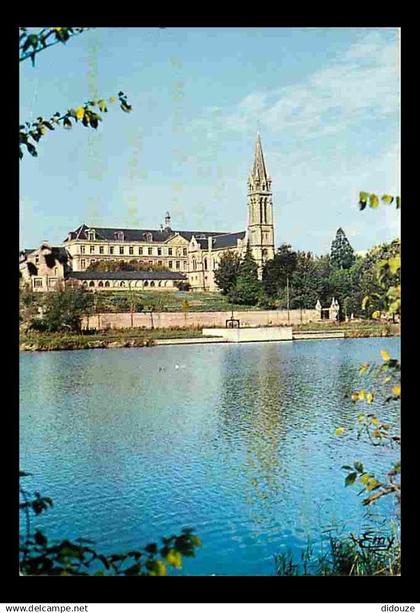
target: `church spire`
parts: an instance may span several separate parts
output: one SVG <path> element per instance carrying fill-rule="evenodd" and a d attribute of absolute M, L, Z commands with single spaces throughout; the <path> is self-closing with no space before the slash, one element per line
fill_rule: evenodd
<path fill-rule="evenodd" d="M 248 241 L 252 254 L 258 265 L 259 275 L 261 277 L 263 267 L 266 260 L 274 258 L 274 236 L 272 194 L 271 189 L 271 179 L 268 174 L 265 165 L 260 135 L 257 133 L 253 166 L 248 179 Z"/>
<path fill-rule="evenodd" d="M 266 182 L 268 177 L 266 170 L 265 165 L 262 147 L 260 135 L 261 134 L 257 133 L 257 138 L 255 148 L 254 165 L 253 163 L 252 175 L 251 175 L 254 180 L 256 179 Z"/>

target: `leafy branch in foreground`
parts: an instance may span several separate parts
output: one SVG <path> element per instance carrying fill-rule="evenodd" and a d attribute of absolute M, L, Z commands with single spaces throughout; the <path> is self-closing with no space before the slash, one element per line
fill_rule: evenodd
<path fill-rule="evenodd" d="M 360 210 L 364 210 L 369 203 L 369 208 L 376 208 L 380 205 L 380 200 L 386 205 L 391 205 L 395 200 L 395 205 L 398 210 L 401 205 L 401 200 L 399 196 L 394 197 L 390 195 L 385 194 L 380 197 L 373 193 L 361 192 L 359 193 L 359 206 Z"/>
<path fill-rule="evenodd" d="M 72 541 L 66 539 L 54 543 L 50 542 L 45 533 L 38 529 L 32 530 L 31 523 L 31 514 L 38 516 L 54 505 L 51 498 L 42 496 L 39 492 L 31 494 L 20 485 L 20 510 L 23 514 L 25 528 L 20 545 L 20 567 L 22 575 L 46 575 L 73 576 L 77 575 L 116 576 L 166 576 L 169 566 L 178 569 L 182 568 L 183 556 L 188 557 L 195 556 L 195 551 L 202 543 L 190 528 L 184 528 L 180 534 L 160 539 L 163 544 L 151 543 L 138 549 L 121 553 L 104 555 L 96 551 L 93 541 L 81 537 Z M 19 478 L 27 477 L 31 474 L 20 471 Z"/>
<path fill-rule="evenodd" d="M 38 117 L 34 122 L 26 122 L 19 126 L 19 154 L 20 160 L 23 156 L 22 145 L 26 146 L 27 150 L 33 157 L 37 157 L 38 153 L 35 144 L 45 135 L 59 126 L 69 130 L 76 123 L 81 122 L 83 126 L 97 129 L 99 122 L 103 120 L 99 113 L 104 113 L 108 112 L 108 103 L 117 103 L 117 97 L 112 96 L 108 99 L 89 100 L 83 105 L 76 108 L 72 108 L 63 114 L 57 112 L 47 120 L 42 117 Z M 118 99 L 121 109 L 125 112 L 131 112 L 132 106 L 128 104 L 126 95 L 121 90 L 118 94 Z"/>
<path fill-rule="evenodd" d="M 35 58 L 37 54 L 47 48 L 60 43 L 65 43 L 71 38 L 90 28 L 70 27 L 60 27 L 44 28 L 37 33 L 29 32 L 27 27 L 21 27 L 19 37 L 19 61 L 22 62 L 30 57 L 33 67 L 35 64 Z"/>

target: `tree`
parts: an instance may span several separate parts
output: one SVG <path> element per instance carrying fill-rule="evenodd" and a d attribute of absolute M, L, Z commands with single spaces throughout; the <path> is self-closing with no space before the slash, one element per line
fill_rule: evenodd
<path fill-rule="evenodd" d="M 230 289 L 229 296 L 230 301 L 237 304 L 252 305 L 256 305 L 263 297 L 263 287 L 261 282 L 258 278 L 258 267 L 252 255 L 250 248 L 248 243 L 245 255 L 239 266 L 239 270 L 235 285 Z"/>
<path fill-rule="evenodd" d="M 312 309 L 318 300 L 319 292 L 319 285 L 317 275 L 316 262 L 312 252 L 297 251 L 296 267 L 291 279 L 290 286 L 290 302 L 291 308 Z"/>
<path fill-rule="evenodd" d="M 354 251 L 347 238 L 341 226 L 337 231 L 336 236 L 331 245 L 331 264 L 333 268 L 342 269 L 349 269 L 353 265 L 355 258 Z"/>
<path fill-rule="evenodd" d="M 238 276 L 241 262 L 239 256 L 235 253 L 228 251 L 223 253 L 220 259 L 218 268 L 215 270 L 214 277 L 216 283 L 224 295 L 228 295 L 236 283 Z"/>
<path fill-rule="evenodd" d="M 56 291 L 46 294 L 43 301 L 43 315 L 42 319 L 32 319 L 32 328 L 49 332 L 80 332 L 82 317 L 90 313 L 93 306 L 94 298 L 92 294 L 80 288 L 63 288 Z"/>
<path fill-rule="evenodd" d="M 278 297 L 287 285 L 287 278 L 291 276 L 296 268 L 297 260 L 297 253 L 292 250 L 290 244 L 282 244 L 278 249 L 273 259 L 267 260 L 264 266 L 262 277 L 263 284 L 265 293 L 270 297 Z"/>

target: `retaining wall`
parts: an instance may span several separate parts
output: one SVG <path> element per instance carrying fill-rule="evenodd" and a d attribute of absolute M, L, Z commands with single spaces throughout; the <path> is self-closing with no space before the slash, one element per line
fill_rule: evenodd
<path fill-rule="evenodd" d="M 170 313 L 165 312 L 161 313 L 111 313 L 100 313 L 82 319 L 82 329 L 98 329 L 96 330 L 127 328 L 161 329 L 168 328 L 210 328 L 219 327 L 224 328 L 227 320 L 231 318 L 231 312 L 212 312 Z M 287 311 L 276 310 L 266 311 L 245 311 L 233 312 L 234 319 L 239 319 L 241 327 L 279 326 L 320 321 L 316 309 L 289 310 L 290 317 L 289 319 Z"/>

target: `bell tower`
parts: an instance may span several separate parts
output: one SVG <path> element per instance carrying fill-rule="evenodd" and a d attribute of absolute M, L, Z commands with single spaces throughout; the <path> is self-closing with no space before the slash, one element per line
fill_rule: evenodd
<path fill-rule="evenodd" d="M 271 179 L 266 171 L 260 136 L 258 133 L 255 149 L 254 163 L 248 181 L 248 239 L 251 252 L 257 264 L 260 278 L 262 274 L 262 269 L 265 261 L 274 257 L 274 236 L 273 213 L 272 195 L 271 186 Z"/>

